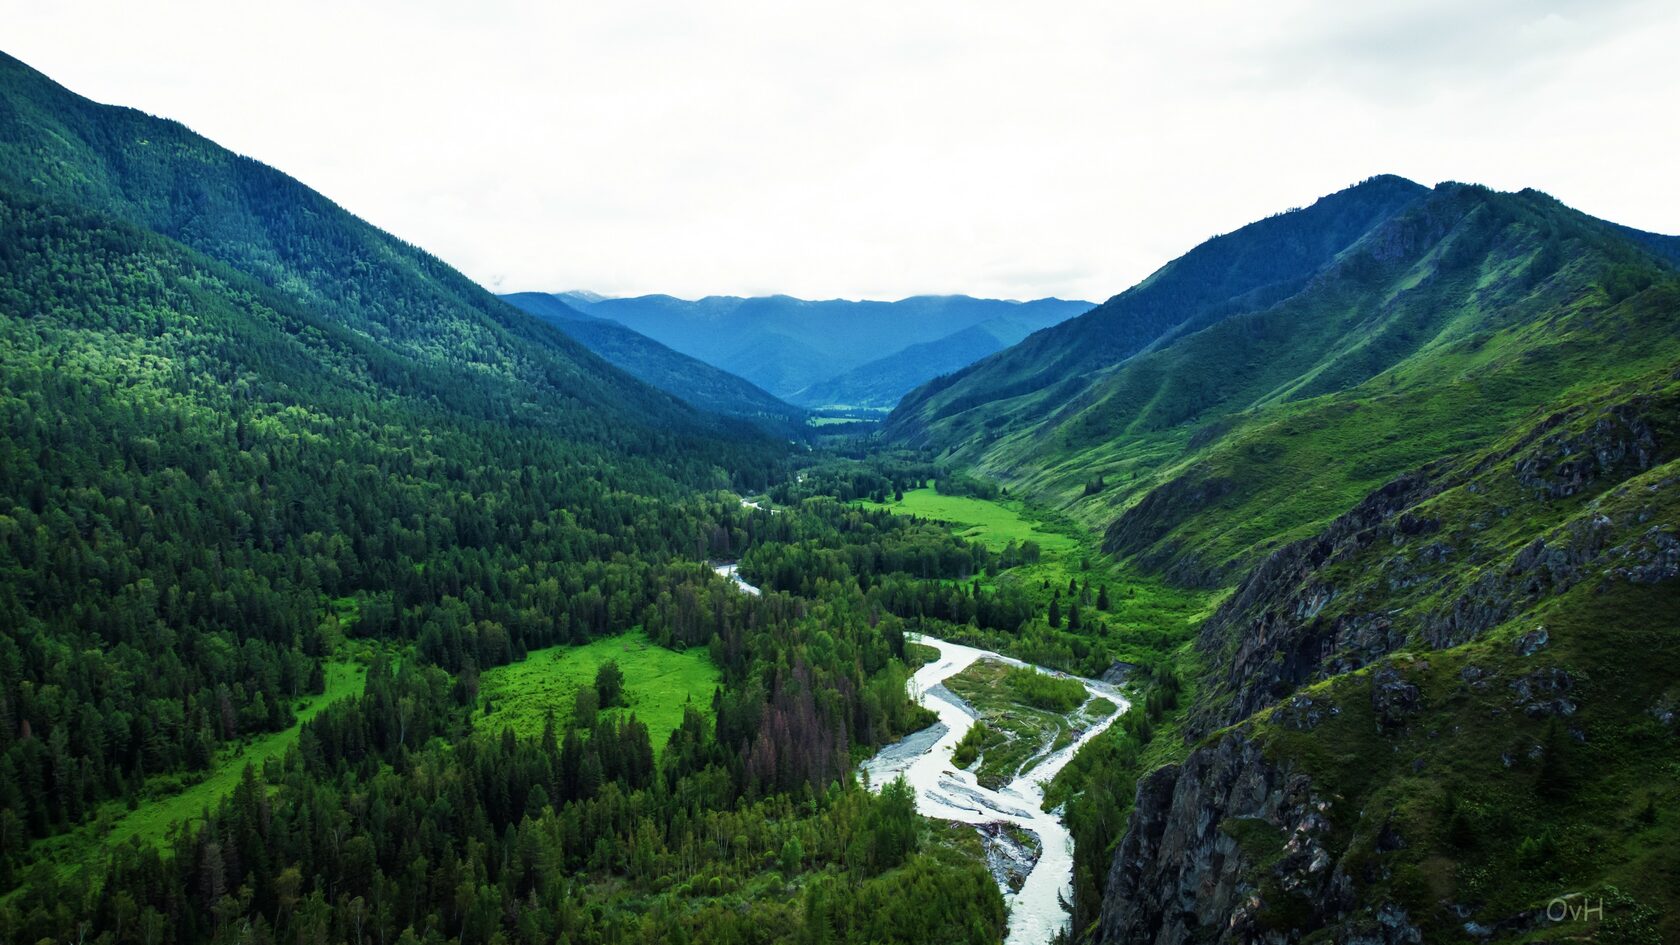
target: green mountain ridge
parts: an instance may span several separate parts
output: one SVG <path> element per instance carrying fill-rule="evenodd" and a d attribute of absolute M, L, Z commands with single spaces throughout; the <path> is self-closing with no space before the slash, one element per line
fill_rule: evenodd
<path fill-rule="evenodd" d="M 1589 941 L 1664 941 L 1676 935 L 1672 760 L 1680 625 L 1680 514 L 1674 502 L 1680 344 L 1680 278 L 1670 261 L 1675 240 L 1599 221 L 1543 194 L 1447 183 L 1425 191 L 1382 177 L 1314 205 L 1340 208 L 1312 223 L 1295 211 L 1223 237 L 1217 254 L 1199 248 L 1090 314 L 1047 331 L 909 395 L 884 426 L 888 443 L 922 445 L 1105 530 L 1104 550 L 1146 574 L 1225 593 L 1173 667 L 1193 682 L 1139 684 L 1149 715 L 1108 732 L 1058 779 L 1076 839 L 1075 938 L 1100 943 L 1301 941 L 1460 942 L 1548 940 L 1550 931 Z M 1552 922 L 1545 910 L 1565 889 L 1608 903 L 1604 926 Z M 1254 263 L 1281 231 L 1300 252 L 1279 268 Z"/>
<path fill-rule="evenodd" d="M 884 434 L 898 442 L 929 444 L 1108 530 L 1108 549 L 1195 583 L 1227 582 L 1277 542 L 1306 533 L 1388 478 L 1439 453 L 1472 445 L 1568 391 L 1573 379 L 1626 376 L 1672 355 L 1673 335 L 1617 309 L 1615 325 L 1597 316 L 1605 279 L 1621 294 L 1651 282 L 1666 267 L 1613 228 L 1534 192 L 1499 194 L 1474 186 L 1446 184 L 1366 229 L 1288 297 L 1266 305 L 1249 304 L 1254 288 L 1230 305 L 1201 305 L 1176 326 L 1140 344 L 1119 362 L 1018 394 L 1007 381 L 1017 361 L 1030 361 L 1054 341 L 1084 359 L 1101 309 L 983 361 L 948 384 L 932 384 L 909 396 L 887 421 Z M 1139 286 L 1169 291 L 1176 262 Z"/>
<path fill-rule="evenodd" d="M 70 92 L 13 58 L 0 53 L 0 183 L 19 193 L 93 209 L 172 239 L 250 275 L 296 302 L 329 311 L 337 323 L 412 357 L 448 362 L 489 385 L 509 384 L 508 401 L 521 404 L 532 390 L 609 416 L 623 412 L 623 422 L 646 429 L 706 430 L 711 422 L 624 375 L 563 334 L 534 323 L 431 256 L 363 222 L 277 170 L 229 152 L 174 122 L 120 107 L 99 105 Z"/>

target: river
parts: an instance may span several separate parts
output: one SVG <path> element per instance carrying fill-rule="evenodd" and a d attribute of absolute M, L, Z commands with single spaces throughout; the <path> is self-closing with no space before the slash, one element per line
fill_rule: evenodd
<path fill-rule="evenodd" d="M 714 565 L 713 569 L 715 573 L 734 583 L 740 591 L 755 596 L 761 596 L 761 589 L 744 580 L 739 573 L 738 564 L 730 563 Z"/>
<path fill-rule="evenodd" d="M 995 791 L 981 786 L 972 772 L 957 768 L 952 761 L 952 750 L 976 720 L 963 702 L 943 686 L 943 682 L 983 658 L 1014 666 L 1030 665 L 1004 655 L 913 633 L 908 639 L 937 649 L 938 657 L 917 670 L 910 681 L 911 697 L 938 715 L 939 722 L 884 749 L 862 766 L 870 786 L 876 790 L 902 773 L 915 791 L 919 811 L 926 816 L 982 826 L 1009 823 L 1036 834 L 1042 849 L 1017 893 L 1004 892 L 1010 911 L 1007 945 L 1043 945 L 1068 926 L 1069 914 L 1064 904 L 1071 895 L 1073 842 L 1058 814 L 1040 809 L 1044 798 L 1041 783 L 1053 778 L 1083 745 L 1113 723 L 1129 704 L 1113 685 L 1077 677 L 1092 698 L 1100 697 L 1115 703 L 1115 710 L 1078 735 L 1070 746 L 1035 759 L 1014 781 Z"/>

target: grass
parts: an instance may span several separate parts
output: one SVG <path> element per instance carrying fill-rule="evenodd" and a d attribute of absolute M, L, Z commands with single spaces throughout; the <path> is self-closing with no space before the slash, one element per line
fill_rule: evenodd
<path fill-rule="evenodd" d="M 616 660 L 624 676 L 627 710 L 647 725 L 656 754 L 661 752 L 672 731 L 680 724 L 687 702 L 709 714 L 712 696 L 722 678 L 703 650 L 676 651 L 656 646 L 637 630 L 577 646 L 559 646 L 532 651 L 524 661 L 487 670 L 481 676 L 480 698 L 491 710 L 478 721 L 479 730 L 493 734 L 511 726 L 518 735 L 531 736 L 540 734 L 550 711 L 562 729 L 570 723 L 575 693 L 584 686 L 592 686 L 597 669 L 609 659 Z"/>
<path fill-rule="evenodd" d="M 72 831 L 39 841 L 30 850 L 36 861 L 58 863 L 60 874 L 68 877 L 83 866 L 97 864 L 109 848 L 136 838 L 146 843 L 162 846 L 174 824 L 192 821 L 217 805 L 236 788 L 247 764 L 260 769 L 270 760 L 280 758 L 296 740 L 303 726 L 328 705 L 361 692 L 366 672 L 365 664 L 346 660 L 329 662 L 325 667 L 326 688 L 322 694 L 302 696 L 296 709 L 296 723 L 282 731 L 263 734 L 220 752 L 212 769 L 198 781 L 183 785 L 181 779 L 192 774 L 159 775 L 148 779 L 145 799 L 131 812 L 121 800 L 107 802 L 92 821 Z"/>
<path fill-rule="evenodd" d="M 1064 532 L 1043 526 L 1018 502 L 939 494 L 932 487 L 906 491 L 902 500 L 884 503 L 860 502 L 863 506 L 945 522 L 958 527 L 958 533 L 964 537 L 981 543 L 993 551 L 1001 551 L 1012 542 L 1018 545 L 1027 541 L 1035 541 L 1046 555 L 1062 555 L 1076 550 L 1078 541 Z"/>

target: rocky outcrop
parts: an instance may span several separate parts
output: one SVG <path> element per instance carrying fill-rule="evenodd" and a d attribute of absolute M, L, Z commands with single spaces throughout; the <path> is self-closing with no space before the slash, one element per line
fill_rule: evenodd
<path fill-rule="evenodd" d="M 1657 448 L 1656 438 L 1644 414 L 1649 405 L 1642 399 L 1608 408 L 1585 431 L 1551 434 L 1530 450 L 1515 464 L 1515 476 L 1524 487 L 1547 498 L 1556 499 L 1575 495 L 1605 476 L 1631 463 L 1637 469 L 1649 468 Z"/>
<path fill-rule="evenodd" d="M 1325 660 L 1346 640 L 1374 658 L 1400 645 L 1385 614 L 1367 614 L 1326 622 L 1319 615 L 1337 595 L 1337 588 L 1318 577 L 1327 566 L 1391 539 L 1389 523 L 1409 508 L 1441 490 L 1435 472 L 1428 468 L 1395 480 L 1378 489 L 1316 536 L 1281 548 L 1257 567 L 1204 625 L 1197 644 L 1215 665 L 1224 665 L 1220 687 L 1230 691 L 1232 700 L 1215 711 L 1198 711 L 1192 718 L 1193 737 L 1235 722 L 1276 701 L 1316 676 Z M 1408 527 L 1421 534 L 1428 531 L 1409 518 Z"/>
<path fill-rule="evenodd" d="M 1107 945 L 1322 942 L 1392 945 L 1423 941 L 1419 923 L 1440 924 L 1442 915 L 1413 916 L 1387 898 L 1393 888 L 1384 855 L 1407 846 L 1407 838 L 1343 796 L 1347 784 L 1315 784 L 1282 747 L 1354 710 L 1347 696 L 1367 693 L 1377 732 L 1384 740 L 1432 740 L 1452 728 L 1419 688 L 1434 658 L 1382 659 L 1401 649 L 1458 647 L 1574 588 L 1662 582 L 1680 577 L 1680 529 L 1671 514 L 1680 477 L 1646 472 L 1675 453 L 1647 417 L 1671 414 L 1676 405 L 1631 398 L 1610 407 L 1570 409 L 1547 417 L 1495 452 L 1423 468 L 1382 486 L 1315 536 L 1280 549 L 1253 570 L 1203 626 L 1196 643 L 1211 670 L 1186 727 L 1193 750 L 1182 764 L 1157 770 L 1139 782 L 1132 817 L 1111 861 L 1101 913 L 1090 938 Z M 1536 621 L 1499 646 L 1509 666 L 1467 663 L 1453 671 L 1459 694 L 1487 705 L 1491 718 L 1566 725 L 1570 738 L 1582 741 L 1581 714 L 1600 704 L 1588 669 L 1558 664 L 1570 654 Z M 1669 729 L 1680 728 L 1680 690 L 1669 690 L 1638 709 Z M 1466 906 L 1446 920 L 1474 939 L 1507 932 L 1513 927 L 1476 924 Z M 1541 743 L 1518 741 L 1501 758 L 1506 768 L 1540 763 Z M 1339 684 L 1303 691 L 1302 686 L 1373 665 L 1366 690 Z M 1422 771 L 1422 756 L 1403 768 Z"/>
<path fill-rule="evenodd" d="M 1107 879 L 1107 891 L 1093 940 L 1104 945 L 1184 945 L 1207 942 L 1276 945 L 1299 941 L 1317 930 L 1332 929 L 1333 941 L 1385 945 L 1414 945 L 1423 939 L 1403 909 L 1388 902 L 1369 912 L 1355 908 L 1352 879 L 1329 846 L 1332 808 L 1305 776 L 1269 761 L 1254 742 L 1237 732 L 1192 753 L 1183 764 L 1159 769 L 1140 782 L 1130 827 L 1116 851 Z M 1379 854 L 1403 846 L 1404 839 L 1386 830 L 1375 846 Z"/>
<path fill-rule="evenodd" d="M 1210 665 L 1220 667 L 1213 687 L 1227 697 L 1205 701 L 1192 715 L 1190 737 L 1200 737 L 1276 703 L 1303 684 L 1363 667 L 1413 641 L 1438 649 L 1461 645 L 1583 581 L 1599 576 L 1648 583 L 1680 576 L 1680 543 L 1672 524 L 1648 523 L 1634 514 L 1615 518 L 1588 508 L 1533 540 L 1500 565 L 1468 568 L 1485 551 L 1455 547 L 1429 501 L 1452 488 L 1483 496 L 1503 477 L 1512 477 L 1531 502 L 1552 502 L 1643 472 L 1673 451 L 1660 443 L 1647 414 L 1673 408 L 1647 397 L 1635 397 L 1594 412 L 1579 408 L 1558 412 L 1538 422 L 1508 446 L 1466 466 L 1429 465 L 1380 487 L 1314 537 L 1281 548 L 1256 567 L 1203 627 L 1198 642 Z M 1393 605 L 1408 594 L 1448 588 L 1462 575 L 1471 576 L 1445 602 L 1418 614 Z M 1377 587 L 1365 586 L 1356 600 L 1347 585 L 1330 577 L 1337 565 L 1358 560 L 1350 575 L 1357 580 L 1373 574 Z M 1502 518 L 1511 511 L 1488 499 L 1488 518 Z M 1661 481 L 1644 487 L 1656 491 L 1668 486 Z"/>

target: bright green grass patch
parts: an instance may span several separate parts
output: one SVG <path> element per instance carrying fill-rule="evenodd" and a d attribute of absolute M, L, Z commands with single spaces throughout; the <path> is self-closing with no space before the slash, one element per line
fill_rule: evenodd
<path fill-rule="evenodd" d="M 1077 541 L 1065 533 L 1047 528 L 1024 513 L 1024 506 L 1011 502 L 940 494 L 930 487 L 905 491 L 903 500 L 885 503 L 860 502 L 867 507 L 947 522 L 962 527 L 959 532 L 963 537 L 978 541 L 994 551 L 1001 550 L 1011 543 L 1036 542 L 1047 555 L 1069 553 L 1077 547 Z"/>
<path fill-rule="evenodd" d="M 526 737 L 540 734 L 550 711 L 561 728 L 569 724 L 575 695 L 580 688 L 593 685 L 597 669 L 609 659 L 616 660 L 623 674 L 627 709 L 646 725 L 656 754 L 661 753 L 670 733 L 680 724 L 687 702 L 709 714 L 712 697 L 722 678 L 703 650 L 675 651 L 654 645 L 644 634 L 634 631 L 576 646 L 559 646 L 532 651 L 524 661 L 487 670 L 481 676 L 480 698 L 491 710 L 478 724 L 481 731 L 498 734 L 505 726 Z"/>
<path fill-rule="evenodd" d="M 1062 713 L 1072 712 L 1087 700 L 1087 694 L 1083 685 L 1074 679 L 1054 676 L 1029 667 L 1011 668 L 1006 674 L 1005 681 L 1016 699 L 1024 704 L 1044 710 Z"/>

